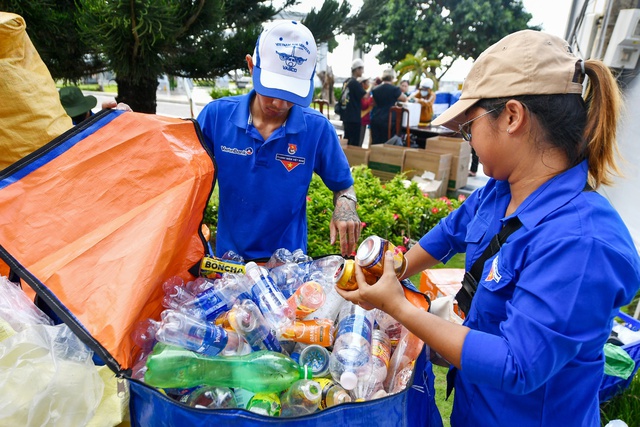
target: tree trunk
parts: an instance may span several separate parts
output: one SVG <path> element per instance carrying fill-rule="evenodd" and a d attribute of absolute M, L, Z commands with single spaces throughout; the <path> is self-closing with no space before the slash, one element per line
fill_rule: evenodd
<path fill-rule="evenodd" d="M 118 95 L 115 100 L 119 103 L 124 103 L 130 106 L 133 111 L 152 114 L 156 114 L 156 93 L 158 85 L 157 78 L 145 78 L 136 82 L 132 82 L 125 78 L 117 76 L 116 81 L 118 88 Z"/>

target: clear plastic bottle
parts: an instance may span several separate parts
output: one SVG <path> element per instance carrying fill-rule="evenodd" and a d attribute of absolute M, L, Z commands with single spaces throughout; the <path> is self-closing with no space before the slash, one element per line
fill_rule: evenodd
<path fill-rule="evenodd" d="M 194 280 L 187 282 L 185 285 L 185 289 L 193 295 L 197 295 L 213 287 L 213 281 L 203 277 L 199 277 Z"/>
<path fill-rule="evenodd" d="M 328 255 L 299 265 L 305 273 L 305 280 L 314 280 L 309 276 L 314 275 L 314 278 L 318 273 L 328 281 L 332 281 L 338 272 L 344 262 L 344 258 L 339 255 Z"/>
<path fill-rule="evenodd" d="M 232 328 L 246 340 L 254 351 L 266 349 L 277 352 L 282 352 L 282 347 L 256 304 L 250 298 L 236 303 L 228 313 L 227 318 Z"/>
<path fill-rule="evenodd" d="M 346 300 L 336 291 L 332 283 L 331 285 L 324 287 L 325 291 L 325 301 L 323 305 L 309 315 L 305 317 L 305 320 L 316 319 L 327 319 L 334 323 L 343 305 L 346 304 Z"/>
<path fill-rule="evenodd" d="M 310 414 L 318 410 L 321 398 L 321 388 L 319 383 L 310 379 L 302 379 L 293 383 L 281 396 L 281 417 L 292 417 Z"/>
<path fill-rule="evenodd" d="M 387 334 L 383 331 L 377 329 L 373 331 L 372 340 L 372 358 L 373 376 L 378 384 L 382 384 L 386 378 L 390 361 L 391 353 L 390 340 Z"/>
<path fill-rule="evenodd" d="M 269 271 L 269 275 L 272 279 L 285 298 L 289 298 L 300 286 L 303 282 L 304 272 L 299 265 L 293 262 L 287 262 L 273 268 Z"/>
<path fill-rule="evenodd" d="M 258 305 L 263 315 L 276 331 L 288 325 L 292 322 L 294 316 L 293 312 L 289 306 L 286 299 L 282 293 L 277 287 L 269 275 L 267 269 L 259 266 L 253 262 L 248 262 L 245 267 L 247 277 L 251 287 L 252 298 Z"/>
<path fill-rule="evenodd" d="M 330 359 L 330 371 L 333 378 L 346 390 L 353 390 L 358 383 L 359 377 L 366 371 L 371 360 L 371 346 L 373 326 L 373 314 L 357 305 L 347 302 L 343 306 L 338 317 L 339 321 L 337 334 Z"/>
<path fill-rule="evenodd" d="M 165 310 L 162 314 L 162 321 L 155 335 L 157 340 L 166 344 L 170 344 L 182 347 L 186 349 L 210 356 L 214 356 L 220 353 L 224 355 L 241 354 L 246 354 L 248 345 L 236 332 L 226 330 L 209 322 L 188 316 L 183 313 L 173 310 Z"/>
<path fill-rule="evenodd" d="M 147 354 L 151 352 L 157 341 L 156 338 L 156 333 L 160 326 L 160 322 L 149 318 L 148 319 L 138 322 L 135 327 L 131 335 L 133 341 L 140 349 L 143 354 Z"/>
<path fill-rule="evenodd" d="M 321 284 L 315 281 L 306 281 L 291 295 L 287 301 L 291 309 L 294 311 L 296 319 L 302 319 L 315 311 L 324 304 L 326 297 L 325 292 Z"/>
<path fill-rule="evenodd" d="M 319 408 L 324 409 L 344 403 L 353 401 L 351 395 L 340 385 L 331 379 L 327 378 L 314 378 L 314 380 L 318 382 L 322 388 L 321 397 Z"/>
<path fill-rule="evenodd" d="M 324 377 L 329 375 L 329 366 L 330 352 L 325 348 L 316 344 L 311 344 L 304 348 L 299 355 L 299 364 L 308 366 L 311 370 L 314 378 Z"/>
<path fill-rule="evenodd" d="M 423 341 L 403 326 L 399 342 L 391 357 L 388 370 L 387 376 L 384 382 L 384 389 L 391 392 L 395 383 L 397 383 L 396 376 L 402 375 L 402 371 L 405 370 L 406 375 L 406 368 L 412 364 L 419 356 L 424 344 Z"/>
<path fill-rule="evenodd" d="M 206 409 L 214 409 L 237 408 L 238 406 L 234 392 L 229 387 L 201 386 L 181 397 L 180 401 L 191 407 Z"/>
<path fill-rule="evenodd" d="M 180 305 L 178 309 L 188 315 L 208 320 L 214 320 L 222 313 L 229 310 L 237 300 L 243 296 L 248 296 L 248 289 L 244 280 L 237 274 L 229 274 L 215 282 L 214 286 L 195 296 L 192 300 Z"/>
<path fill-rule="evenodd" d="M 301 366 L 287 356 L 280 353 L 265 350 L 251 353 L 246 355 L 222 356 L 210 357 L 177 347 L 158 343 L 147 359 L 147 370 L 144 377 L 146 384 L 161 388 L 188 388 L 200 385 L 205 385 L 236 388 L 240 387 L 255 393 L 262 392 L 280 392 L 288 388 L 297 380 L 311 378 L 311 372 L 306 366 Z"/>
<path fill-rule="evenodd" d="M 272 269 L 276 267 L 280 266 L 286 263 L 293 263 L 293 256 L 291 252 L 286 248 L 280 248 L 275 250 L 268 261 L 264 265 L 266 269 Z"/>

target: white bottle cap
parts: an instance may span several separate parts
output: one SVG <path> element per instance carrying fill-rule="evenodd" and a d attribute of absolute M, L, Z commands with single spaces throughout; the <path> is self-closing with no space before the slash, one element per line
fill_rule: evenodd
<path fill-rule="evenodd" d="M 352 390 L 356 387 L 358 380 L 356 374 L 352 372 L 346 371 L 347 372 L 343 372 L 340 378 L 340 383 L 344 389 L 348 390 Z"/>

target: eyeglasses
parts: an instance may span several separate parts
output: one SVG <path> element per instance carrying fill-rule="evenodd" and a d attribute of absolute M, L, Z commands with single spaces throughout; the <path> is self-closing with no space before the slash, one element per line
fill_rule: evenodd
<path fill-rule="evenodd" d="M 497 108 L 492 108 L 494 109 L 489 110 L 482 114 L 460 125 L 459 126 L 459 132 L 462 136 L 464 140 L 468 142 L 470 141 L 472 137 L 471 132 L 471 123 L 476 120 L 497 110 Z"/>

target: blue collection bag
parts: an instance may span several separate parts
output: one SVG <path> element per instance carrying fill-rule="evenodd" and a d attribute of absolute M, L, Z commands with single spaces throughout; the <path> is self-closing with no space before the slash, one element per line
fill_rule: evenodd
<path fill-rule="evenodd" d="M 0 216 L 6 220 L 0 230 L 0 257 L 22 281 L 30 286 L 51 311 L 71 328 L 117 376 L 127 379 L 130 386 L 130 414 L 132 426 L 243 426 L 282 425 L 335 427 L 339 425 L 360 426 L 443 426 L 434 398 L 434 378 L 426 346 L 416 362 L 410 386 L 399 393 L 373 401 L 346 403 L 307 416 L 292 418 L 265 417 L 242 409 L 194 409 L 170 398 L 158 390 L 130 377 L 134 362 L 131 332 L 139 321 L 150 318 L 158 319 L 162 309 L 162 283 L 169 277 L 177 275 L 188 281 L 194 278 L 188 270 L 204 256 L 207 246 L 200 227 L 216 178 L 215 161 L 203 144 L 197 122 L 119 111 L 102 111 L 0 173 Z"/>

